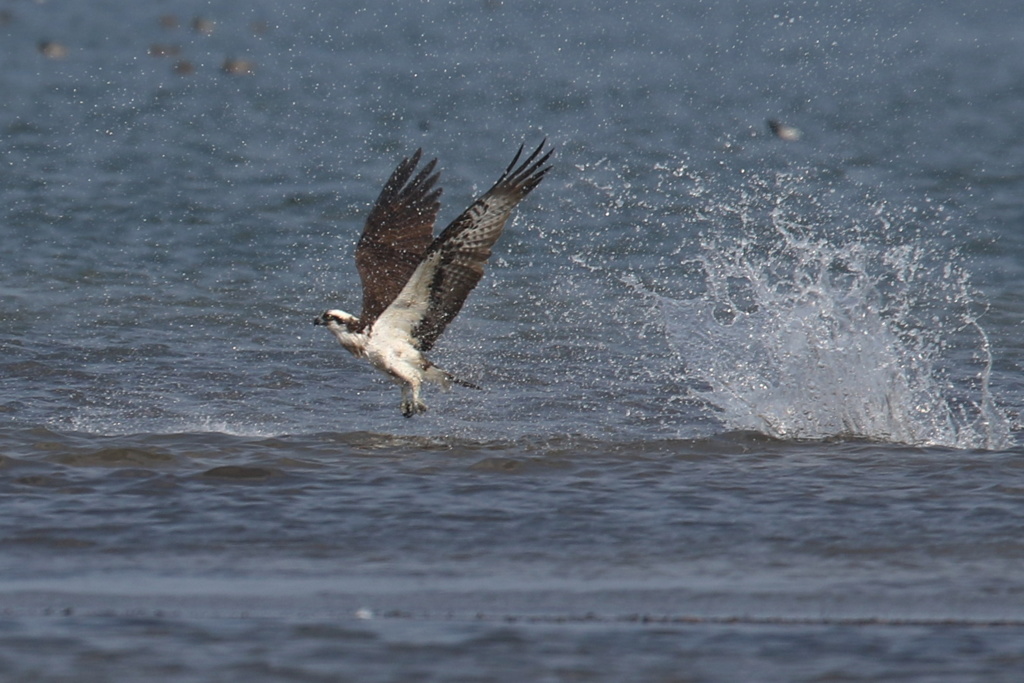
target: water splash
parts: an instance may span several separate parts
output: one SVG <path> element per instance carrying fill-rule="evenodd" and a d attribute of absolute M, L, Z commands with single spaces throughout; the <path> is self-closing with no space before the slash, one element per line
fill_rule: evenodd
<path fill-rule="evenodd" d="M 811 439 L 853 437 L 901 443 L 967 448 L 1000 448 L 1010 444 L 1010 427 L 991 394 L 992 356 L 988 336 L 979 321 L 983 309 L 965 268 L 946 242 L 931 244 L 912 228 L 921 211 L 902 216 L 883 204 L 872 206 L 865 216 L 837 215 L 806 193 L 754 184 L 733 203 L 706 203 L 701 213 L 723 236 L 702 236 L 690 268 L 700 274 L 689 298 L 658 297 L 671 343 L 683 360 L 691 390 L 728 429 L 757 431 L 779 438 Z"/>

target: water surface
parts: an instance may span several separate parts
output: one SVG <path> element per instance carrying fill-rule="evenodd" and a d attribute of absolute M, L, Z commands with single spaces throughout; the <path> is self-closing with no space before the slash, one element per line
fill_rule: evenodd
<path fill-rule="evenodd" d="M 1024 20 L 1015 4 L 811 3 L 375 3 L 92 2 L 87 6 L 6 2 L 0 75 L 0 489 L 0 674 L 13 680 L 652 680 L 1020 680 L 1024 656 L 1021 326 L 1021 131 Z M 324 307 L 358 308 L 361 293 L 351 254 L 364 216 L 394 164 L 418 147 L 441 160 L 444 223 L 493 182 L 518 148 L 548 138 L 557 148 L 554 170 L 517 211 L 482 282 L 431 357 L 484 391 L 428 392 L 426 416 L 402 419 L 398 390 L 310 324 Z M 798 142 L 770 135 L 769 117 L 800 128 Z M 250 60 L 252 74 L 224 73 L 227 58 Z M 40 40 L 67 45 L 60 60 L 39 53 Z M 216 22 L 209 36 L 190 28 L 197 15 Z"/>

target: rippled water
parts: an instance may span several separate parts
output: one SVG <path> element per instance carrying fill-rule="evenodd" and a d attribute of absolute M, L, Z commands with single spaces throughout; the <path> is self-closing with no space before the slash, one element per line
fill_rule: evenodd
<path fill-rule="evenodd" d="M 1014 3 L 808 3 L 380 3 L 66 2 L 0 4 L 0 387 L 0 677 L 12 680 L 768 680 L 1018 681 L 1024 671 L 1024 494 L 1021 438 L 1021 192 L 1024 19 Z M 441 161 L 444 223 L 496 178 L 519 145 L 546 137 L 557 147 L 554 170 L 519 209 L 479 287 L 432 357 L 485 391 L 428 392 L 426 416 L 402 419 L 398 390 L 309 323 L 328 305 L 356 310 L 360 295 L 351 252 L 367 209 L 396 162 L 418 146 Z M 801 128 L 798 142 L 770 135 L 769 117 Z M 250 61 L 251 74 L 225 73 L 227 58 Z M 40 53 L 41 40 L 66 45 L 63 58 Z M 197 15 L 216 22 L 208 36 L 190 27 Z"/>

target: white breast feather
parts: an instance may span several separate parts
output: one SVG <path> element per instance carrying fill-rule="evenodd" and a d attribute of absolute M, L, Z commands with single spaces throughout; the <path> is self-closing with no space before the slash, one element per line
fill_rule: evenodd
<path fill-rule="evenodd" d="M 373 335 L 400 336 L 412 342 L 411 334 L 413 329 L 425 317 L 430 301 L 430 284 L 441 257 L 440 251 L 430 254 L 421 262 L 397 297 L 373 324 Z"/>

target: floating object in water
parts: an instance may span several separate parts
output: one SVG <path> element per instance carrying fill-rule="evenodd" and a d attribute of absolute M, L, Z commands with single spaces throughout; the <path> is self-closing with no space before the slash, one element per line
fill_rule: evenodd
<path fill-rule="evenodd" d="M 191 25 L 193 30 L 204 35 L 211 35 L 214 31 L 216 25 L 214 21 L 202 17 L 196 16 L 192 21 Z"/>
<path fill-rule="evenodd" d="M 775 119 L 769 119 L 767 123 L 770 130 L 774 135 L 780 139 L 788 141 L 796 141 L 801 138 L 802 133 L 798 128 L 783 123 Z"/>
<path fill-rule="evenodd" d="M 224 73 L 235 75 L 252 75 L 255 71 L 255 64 L 248 60 L 232 58 L 228 58 L 223 63 L 221 69 Z"/>
<path fill-rule="evenodd" d="M 38 51 L 47 58 L 54 59 L 63 59 L 68 55 L 69 51 L 67 47 L 60 43 L 52 41 L 41 41 L 38 45 Z"/>

